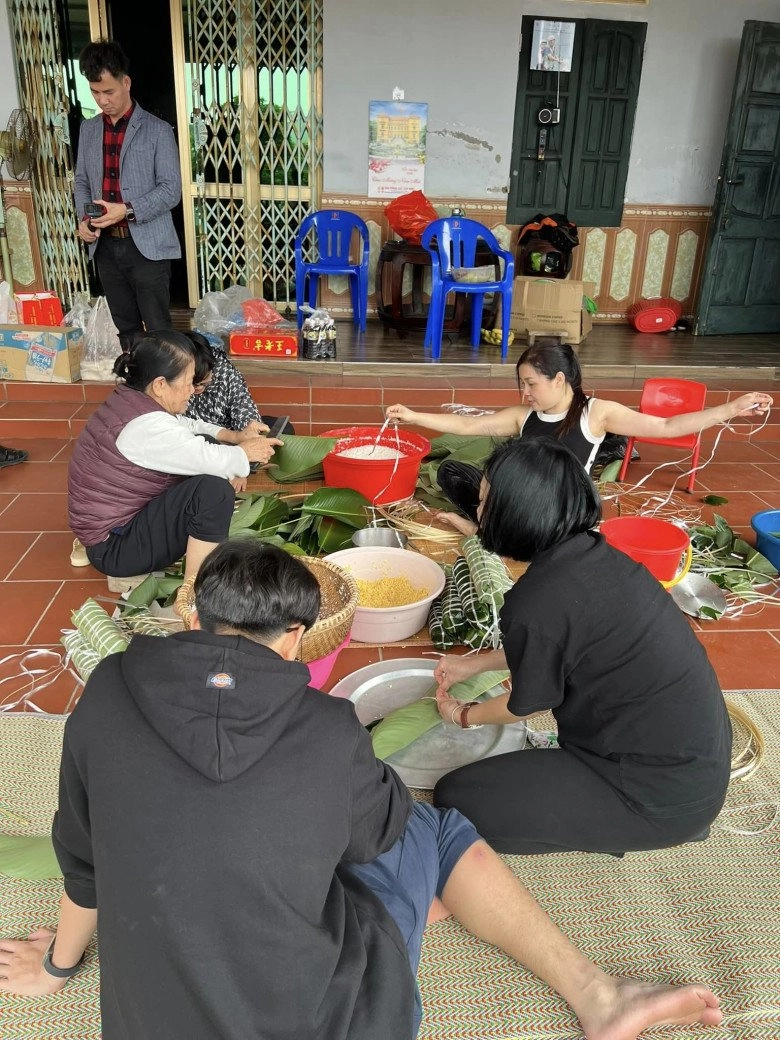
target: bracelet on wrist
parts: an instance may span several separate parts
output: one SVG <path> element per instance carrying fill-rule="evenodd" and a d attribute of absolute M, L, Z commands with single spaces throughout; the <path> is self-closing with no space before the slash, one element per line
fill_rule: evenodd
<path fill-rule="evenodd" d="M 52 953 L 56 937 L 54 936 L 44 956 L 42 967 L 46 973 L 55 978 L 62 979 L 68 979 L 75 975 L 81 968 L 85 959 L 86 950 L 81 956 L 77 963 L 71 967 L 67 968 L 59 968 L 52 963 Z"/>

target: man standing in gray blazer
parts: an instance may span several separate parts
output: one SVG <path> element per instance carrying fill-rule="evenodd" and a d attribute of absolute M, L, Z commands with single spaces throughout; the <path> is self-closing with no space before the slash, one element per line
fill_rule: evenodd
<path fill-rule="evenodd" d="M 178 151 L 171 125 L 143 110 L 131 97 L 127 58 L 119 45 L 106 40 L 88 44 L 79 55 L 80 68 L 102 113 L 81 124 L 74 187 L 75 203 L 79 218 L 78 235 L 89 247 L 89 256 L 95 258 L 103 289 L 124 348 L 145 328 L 147 332 L 170 327 L 170 261 L 182 255 L 170 211 L 182 198 Z"/>

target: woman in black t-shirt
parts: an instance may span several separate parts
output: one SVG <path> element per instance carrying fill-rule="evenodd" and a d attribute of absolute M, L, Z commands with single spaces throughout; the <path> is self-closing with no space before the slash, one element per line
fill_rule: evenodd
<path fill-rule="evenodd" d="M 600 519 L 600 503 L 594 485 L 570 451 L 555 441 L 513 439 L 497 449 L 487 463 L 478 514 L 479 535 L 487 550 L 531 565 L 507 595 L 500 616 L 503 648 L 471 657 L 442 656 L 436 670 L 438 707 L 444 720 L 467 728 L 484 724 L 505 724 L 551 709 L 558 725 L 560 749 L 516 752 L 476 762 L 442 777 L 434 792 L 434 805 L 459 809 L 498 852 L 524 854 L 571 850 L 613 853 L 665 847 L 704 837 L 723 803 L 730 773 L 731 727 L 718 681 L 704 650 L 673 600 L 648 570 L 608 544 L 593 529 Z M 511 670 L 511 693 L 466 707 L 447 695 L 450 684 L 495 668 Z"/>
<path fill-rule="evenodd" d="M 572 347 L 551 338 L 540 338 L 535 345 L 526 349 L 517 361 L 516 376 L 523 403 L 482 415 L 460 415 L 449 413 L 418 413 L 400 404 L 391 405 L 386 412 L 388 418 L 442 433 L 473 436 L 490 436 L 500 439 L 519 434 L 523 439 L 555 439 L 566 445 L 589 472 L 607 434 L 629 437 L 674 438 L 698 432 L 738 416 L 757 417 L 768 411 L 772 404 L 771 395 L 758 392 L 747 393 L 728 403 L 700 411 L 663 418 L 635 411 L 617 402 L 588 398 L 583 390 L 581 368 Z M 445 494 L 468 519 L 449 513 L 441 514 L 465 534 L 473 533 L 481 475 L 477 467 L 456 461 L 446 461 L 439 467 L 437 479 Z"/>

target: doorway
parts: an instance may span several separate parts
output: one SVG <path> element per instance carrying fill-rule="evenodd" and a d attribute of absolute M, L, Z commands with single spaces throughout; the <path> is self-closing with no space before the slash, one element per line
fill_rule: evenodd
<path fill-rule="evenodd" d="M 177 115 L 170 5 L 159 0 L 133 0 L 132 4 L 124 0 L 106 0 L 106 14 L 110 38 L 118 42 L 129 59 L 133 98 L 147 111 L 173 126 L 175 136 L 181 148 L 182 136 L 177 125 Z M 171 263 L 171 307 L 176 309 L 189 307 L 186 263 L 183 258 Z M 184 255 L 184 230 L 183 207 L 180 201 L 171 214 Z"/>
<path fill-rule="evenodd" d="M 709 244 L 704 264 L 696 332 L 702 335 L 775 332 L 780 330 L 780 23 L 747 21 L 744 28 L 714 205 Z"/>

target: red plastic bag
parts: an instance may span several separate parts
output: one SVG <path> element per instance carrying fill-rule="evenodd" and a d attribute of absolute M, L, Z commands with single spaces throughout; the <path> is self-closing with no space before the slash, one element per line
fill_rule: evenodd
<path fill-rule="evenodd" d="M 416 190 L 398 197 L 388 204 L 384 211 L 393 230 L 409 243 L 420 246 L 422 233 L 431 222 L 438 219 L 439 215 L 422 191 Z"/>
<path fill-rule="evenodd" d="M 258 297 L 242 301 L 241 306 L 245 326 L 252 327 L 264 327 L 279 324 L 284 320 L 281 314 L 270 304 Z"/>

